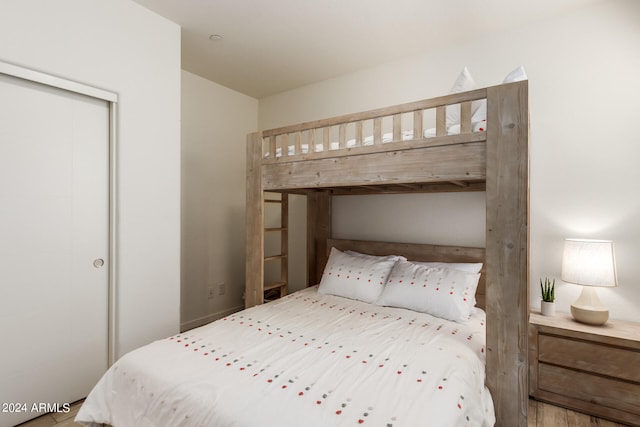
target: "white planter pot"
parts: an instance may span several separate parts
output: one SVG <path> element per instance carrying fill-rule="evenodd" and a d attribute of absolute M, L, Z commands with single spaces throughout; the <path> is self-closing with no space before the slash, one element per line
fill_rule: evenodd
<path fill-rule="evenodd" d="M 556 303 L 552 302 L 541 301 L 541 311 L 542 315 L 547 316 L 554 316 L 555 314 L 555 304 Z"/>

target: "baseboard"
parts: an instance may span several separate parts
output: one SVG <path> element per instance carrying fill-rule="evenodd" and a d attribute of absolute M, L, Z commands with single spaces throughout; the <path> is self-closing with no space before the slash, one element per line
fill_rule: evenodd
<path fill-rule="evenodd" d="M 180 327 L 180 331 L 183 332 L 209 323 L 242 310 L 244 309 L 244 306 L 238 306 L 226 310 L 210 314 L 196 319 L 181 323 Z"/>

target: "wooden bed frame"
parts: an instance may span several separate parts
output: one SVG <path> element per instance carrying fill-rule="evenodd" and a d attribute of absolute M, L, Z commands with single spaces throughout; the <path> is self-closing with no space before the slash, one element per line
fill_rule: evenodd
<path fill-rule="evenodd" d="M 331 195 L 386 193 L 462 191 L 486 191 L 486 246 L 484 250 L 487 326 L 486 383 L 492 394 L 498 426 L 527 426 L 528 400 L 529 239 L 529 120 L 528 81 L 522 81 L 390 107 L 248 134 L 247 153 L 247 246 L 245 306 L 249 307 L 263 303 L 264 279 L 264 193 L 302 194 L 307 196 L 307 252 L 308 286 L 319 283 L 331 245 L 373 253 L 371 247 L 361 241 L 331 241 Z M 407 245 L 403 248 L 391 244 L 374 249 L 402 255 L 414 250 L 412 259 L 455 261 L 466 249 L 448 247 L 444 252 L 428 253 L 425 245 Z M 472 132 L 471 114 L 472 102 L 483 99 L 487 102 L 486 132 Z M 460 108 L 460 134 L 446 135 L 446 107 Z M 435 115 L 435 137 L 422 138 L 425 122 Z M 410 121 L 415 139 L 403 141 L 403 121 Z M 393 142 L 383 143 L 383 130 L 386 126 L 392 128 Z M 331 140 L 338 140 L 339 149 L 329 150 Z M 372 145 L 365 144 L 365 135 L 373 135 Z M 355 139 L 355 144 L 347 144 L 347 138 Z M 324 149 L 316 151 L 316 144 L 322 144 Z M 480 291 L 478 301 L 482 305 Z"/>

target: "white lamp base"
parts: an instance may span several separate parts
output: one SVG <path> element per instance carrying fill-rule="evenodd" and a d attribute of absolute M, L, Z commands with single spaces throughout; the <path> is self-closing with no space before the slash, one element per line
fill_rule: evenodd
<path fill-rule="evenodd" d="M 576 321 L 592 325 L 602 325 L 607 322 L 609 316 L 609 312 L 608 308 L 604 306 L 599 299 L 595 290 L 589 286 L 583 286 L 583 289 L 579 297 L 571 306 L 571 314 Z"/>

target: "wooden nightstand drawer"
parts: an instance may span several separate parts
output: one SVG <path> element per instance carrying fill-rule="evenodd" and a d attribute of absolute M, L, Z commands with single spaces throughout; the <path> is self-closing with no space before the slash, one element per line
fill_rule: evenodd
<path fill-rule="evenodd" d="M 640 352 L 632 350 L 597 344 L 592 342 L 570 339 L 562 337 L 540 334 L 538 341 L 538 361 L 544 362 L 599 374 L 631 381 L 640 382 Z"/>
<path fill-rule="evenodd" d="M 605 325 L 596 327 L 575 322 L 567 314 L 561 314 L 551 317 L 531 313 L 529 334 L 530 356 L 530 394 L 537 399 L 629 425 L 640 427 L 640 324 L 630 322 L 610 321 Z"/>
<path fill-rule="evenodd" d="M 538 385 L 539 389 L 582 401 L 635 414 L 640 414 L 640 387 L 636 384 L 568 369 L 539 362 L 538 371 Z"/>

